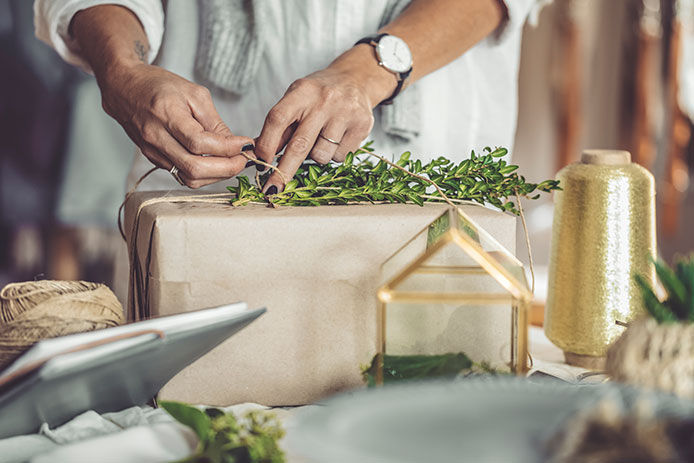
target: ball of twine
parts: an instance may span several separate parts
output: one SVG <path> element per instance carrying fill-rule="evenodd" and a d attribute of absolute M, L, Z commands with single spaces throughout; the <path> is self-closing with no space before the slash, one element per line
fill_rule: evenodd
<path fill-rule="evenodd" d="M 630 384 L 664 390 L 685 398 L 694 399 L 694 323 L 659 324 L 652 319 L 634 321 L 608 351 L 606 368 L 612 379 Z"/>
<path fill-rule="evenodd" d="M 106 285 L 81 281 L 64 281 L 44 280 L 9 284 L 0 291 L 0 370 L 6 366 L 34 344 L 43 339 L 89 331 L 119 325 L 124 321 L 122 307 L 112 291 Z"/>

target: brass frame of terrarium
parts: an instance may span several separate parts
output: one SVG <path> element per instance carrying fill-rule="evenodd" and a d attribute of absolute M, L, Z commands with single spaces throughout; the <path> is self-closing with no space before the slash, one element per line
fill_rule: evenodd
<path fill-rule="evenodd" d="M 528 287 L 523 270 L 523 264 L 487 232 L 458 208 L 450 207 L 391 256 L 395 256 L 445 215 L 448 214 L 448 224 L 445 231 L 432 242 L 427 245 L 427 249 L 400 271 L 378 290 L 377 296 L 380 302 L 379 319 L 379 330 L 376 383 L 382 383 L 383 356 L 385 352 L 386 332 L 386 304 L 393 302 L 416 303 L 450 303 L 484 305 L 491 305 L 507 302 L 511 303 L 511 348 L 510 365 L 511 371 L 517 375 L 525 375 L 528 370 L 528 314 L 533 295 Z M 469 293 L 465 292 L 444 294 L 437 293 L 397 291 L 397 285 L 414 273 L 453 274 L 485 274 L 491 276 L 508 294 Z M 479 266 L 451 267 L 427 267 L 422 264 L 435 255 L 445 246 L 454 242 L 476 262 Z M 511 263 L 521 269 L 521 282 L 480 244 L 480 236 L 500 250 Z M 478 237 L 473 237 L 470 232 L 461 230 L 461 221 L 465 221 Z"/>

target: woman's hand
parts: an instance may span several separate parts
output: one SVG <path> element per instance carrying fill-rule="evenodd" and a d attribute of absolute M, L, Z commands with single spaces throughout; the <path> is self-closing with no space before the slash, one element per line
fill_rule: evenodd
<path fill-rule="evenodd" d="M 271 164 L 277 153 L 287 146 L 278 166 L 288 182 L 308 156 L 322 165 L 332 161 L 342 162 L 350 151 L 355 151 L 370 132 L 374 123 L 373 108 L 381 101 L 389 96 L 397 84 L 395 76 L 377 64 L 371 45 L 359 45 L 341 56 L 326 69 L 316 72 L 291 84 L 284 96 L 268 113 L 261 133 L 256 142 L 256 156 Z M 275 171 L 267 181 L 264 190 L 271 195 L 284 189 L 284 179 Z"/>
<path fill-rule="evenodd" d="M 233 135 L 217 113 L 208 90 L 168 71 L 146 63 L 149 46 L 146 35 L 137 17 L 128 8 L 105 4 L 81 10 L 72 19 L 70 29 L 85 58 L 91 66 L 101 90 L 103 106 L 106 112 L 122 125 L 129 136 L 149 160 L 159 167 L 169 170 L 175 165 L 179 170 L 179 177 L 189 188 L 196 188 L 237 175 L 248 162 L 241 152 L 253 150 L 253 139 Z"/>
<path fill-rule="evenodd" d="M 99 81 L 104 110 L 121 124 L 129 136 L 152 163 L 169 171 L 174 164 L 178 169 L 181 180 L 190 188 L 196 188 L 235 176 L 247 165 L 247 159 L 239 153 L 253 149 L 253 140 L 247 137 L 235 136 L 220 118 L 214 106 L 208 89 L 188 81 L 159 67 L 139 63 L 134 65 L 113 69 Z"/>
<path fill-rule="evenodd" d="M 397 84 L 395 76 L 378 65 L 373 48 L 366 43 L 354 47 L 342 55 L 326 69 L 299 80 L 290 86 L 283 98 L 270 110 L 257 143 L 256 154 L 269 164 L 286 145 L 286 150 L 277 168 L 291 178 L 305 158 L 310 155 L 316 162 L 342 161 L 347 153 L 358 148 L 360 141 L 367 137 L 373 123 L 372 109 L 392 94 Z M 412 0 L 398 17 L 379 31 L 400 37 L 409 45 L 415 66 L 404 84 L 408 85 L 457 58 L 497 28 L 508 15 L 505 0 Z M 263 189 L 271 195 L 284 187 L 282 178 L 274 171 Z M 339 145 L 325 139 L 335 140 Z"/>

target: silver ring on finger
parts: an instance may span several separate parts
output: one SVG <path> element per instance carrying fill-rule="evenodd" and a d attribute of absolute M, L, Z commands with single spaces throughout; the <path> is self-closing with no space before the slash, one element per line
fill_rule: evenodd
<path fill-rule="evenodd" d="M 320 137 L 327 141 L 331 143 L 339 146 L 341 142 L 339 141 L 334 140 L 328 137 L 327 137 L 321 133 L 320 132 L 319 137 Z"/>
<path fill-rule="evenodd" d="M 185 184 L 181 178 L 179 174 L 179 169 L 174 165 L 173 165 L 169 172 L 170 172 L 173 177 L 181 186 L 185 186 Z"/>

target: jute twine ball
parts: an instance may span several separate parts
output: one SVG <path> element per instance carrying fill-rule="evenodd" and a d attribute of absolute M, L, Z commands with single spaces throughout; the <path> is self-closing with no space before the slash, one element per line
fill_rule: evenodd
<path fill-rule="evenodd" d="M 606 367 L 609 375 L 617 381 L 640 386 L 654 388 L 673 393 L 681 397 L 694 399 L 694 323 L 659 324 L 652 319 L 634 321 L 608 351 Z"/>
<path fill-rule="evenodd" d="M 9 284 L 0 291 L 0 369 L 6 366 L 34 344 L 43 339 L 95 330 L 119 325 L 124 321 L 122 307 L 112 291 L 106 285 L 81 281 L 62 281 L 44 280 Z"/>

